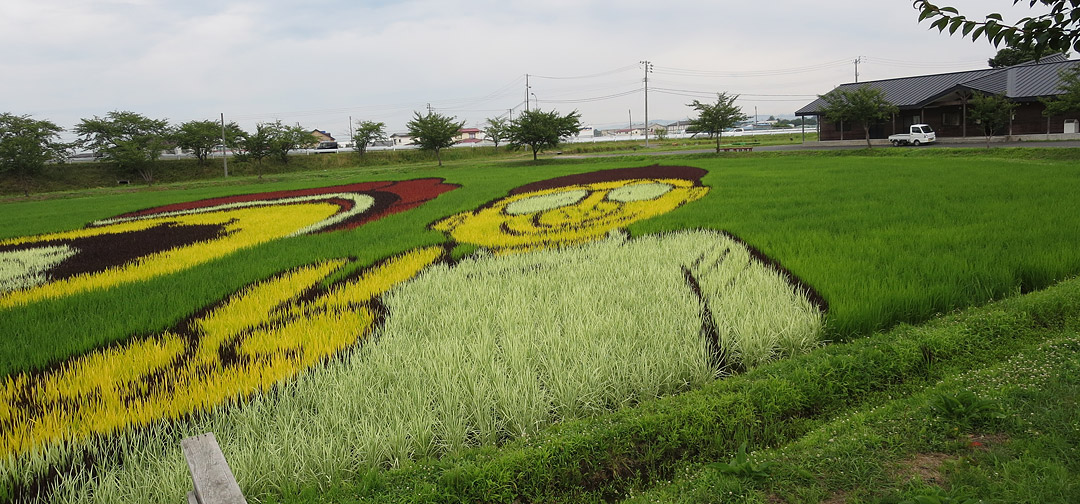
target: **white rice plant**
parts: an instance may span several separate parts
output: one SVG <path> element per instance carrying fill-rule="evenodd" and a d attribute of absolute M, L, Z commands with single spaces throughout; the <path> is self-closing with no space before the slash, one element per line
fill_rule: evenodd
<path fill-rule="evenodd" d="M 7 251 L 0 251 L 0 294 L 16 290 L 28 288 L 43 284 L 49 280 L 48 270 L 77 253 L 76 249 L 67 245 L 57 245 Z"/>
<path fill-rule="evenodd" d="M 60 485 L 57 500 L 76 502 L 175 502 L 190 486 L 177 440 L 186 436 L 214 430 L 242 488 L 250 494 L 271 490 L 285 482 L 326 483 L 376 466 L 392 466 L 417 457 L 437 456 L 471 446 L 530 436 L 553 422 L 588 416 L 701 385 L 716 376 L 701 327 L 710 318 L 729 357 L 751 368 L 769 359 L 799 353 L 817 344 L 823 316 L 782 274 L 754 260 L 744 246 L 722 234 L 705 230 L 629 239 L 622 232 L 588 246 L 499 256 L 481 253 L 452 266 L 436 265 L 383 297 L 390 314 L 384 326 L 352 353 L 241 405 L 223 408 L 187 423 L 159 426 L 94 445 L 95 450 L 123 452 L 124 464 L 105 464 Z M 687 272 L 698 282 L 700 293 L 688 285 Z"/>

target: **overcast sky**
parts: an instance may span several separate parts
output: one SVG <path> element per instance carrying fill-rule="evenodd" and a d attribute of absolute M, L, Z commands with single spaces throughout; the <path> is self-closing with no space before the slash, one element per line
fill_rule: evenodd
<path fill-rule="evenodd" d="M 789 114 L 835 86 L 855 80 L 854 60 L 860 56 L 859 81 L 984 68 L 996 51 L 989 43 L 944 35 L 920 22 L 910 0 L 756 0 L 746 1 L 624 0 L 616 2 L 553 0 L 530 2 L 507 0 L 363 0 L 307 2 L 292 0 L 53 0 L 11 1 L 0 3 L 0 112 L 31 115 L 72 129 L 83 117 L 103 116 L 111 110 L 128 110 L 175 123 L 224 116 L 251 131 L 257 122 L 280 120 L 326 130 L 342 141 L 349 137 L 349 119 L 384 121 L 390 132 L 401 131 L 413 112 L 429 106 L 479 127 L 489 118 L 524 109 L 526 97 L 545 110 L 581 111 L 584 124 L 607 125 L 643 121 L 643 59 L 654 64 L 649 79 L 649 119 L 674 120 L 688 117 L 690 100 L 714 101 L 716 91 L 739 94 L 744 112 L 761 116 Z M 995 10 L 1011 21 L 1033 12 L 1008 0 L 940 0 L 977 19 Z"/>

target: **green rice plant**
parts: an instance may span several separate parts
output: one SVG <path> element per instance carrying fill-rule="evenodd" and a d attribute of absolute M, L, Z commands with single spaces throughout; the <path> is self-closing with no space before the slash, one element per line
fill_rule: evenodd
<path fill-rule="evenodd" d="M 951 310 L 1036 289 L 1080 271 L 1080 252 L 1071 239 L 1080 233 L 1080 202 L 1070 196 L 1080 189 L 1080 181 L 1070 149 L 971 150 L 938 149 L 933 152 L 892 151 L 773 154 L 718 159 L 711 156 L 674 157 L 667 162 L 711 169 L 703 182 L 712 188 L 704 200 L 630 227 L 633 236 L 689 228 L 729 231 L 784 266 L 829 301 L 826 339 L 844 340 L 902 322 L 914 323 Z M 278 181 L 256 184 L 236 179 L 221 185 L 174 186 L 166 190 L 95 191 L 60 199 L 5 203 L 0 214 L 0 236 L 7 237 L 76 228 L 92 221 L 151 206 L 232 194 L 319 186 L 334 183 L 440 176 L 463 187 L 412 211 L 375 222 L 354 231 L 299 237 L 249 250 L 174 277 L 74 299 L 5 311 L 0 320 L 0 334 L 15 335 L 0 342 L 0 374 L 45 367 L 71 354 L 160 329 L 254 281 L 320 259 L 355 256 L 362 265 L 419 246 L 445 241 L 446 236 L 425 229 L 433 221 L 483 204 L 524 183 L 574 173 L 657 162 L 651 159 L 571 160 L 530 165 L 461 163 L 438 171 L 429 167 L 382 171 L 361 167 L 278 177 Z"/>
<path fill-rule="evenodd" d="M 704 182 L 713 188 L 708 198 L 630 229 L 635 236 L 686 228 L 728 230 L 775 259 L 829 300 L 827 339 L 848 339 L 901 321 L 916 322 L 956 308 L 1032 290 L 1080 270 L 1074 239 L 1078 234 L 1075 193 L 1080 178 L 1072 161 L 1023 153 L 1010 155 L 814 155 L 716 159 L 687 157 L 674 161 L 713 169 Z M 599 163 L 546 163 L 523 169 L 513 166 L 457 166 L 440 173 L 467 187 L 411 214 L 381 221 L 354 232 L 291 239 L 284 243 L 264 246 L 172 278 L 55 305 L 27 307 L 0 316 L 0 334 L 13 335 L 0 343 L 3 371 L 38 369 L 69 355 L 165 327 L 248 283 L 311 260 L 352 255 L 367 263 L 403 250 L 445 240 L 440 234 L 423 230 L 426 224 L 457 211 L 471 209 L 526 181 L 626 164 L 626 159 Z M 429 441 L 401 434 L 393 451 L 381 422 L 390 415 L 384 408 L 362 408 L 353 404 L 331 407 L 327 403 L 356 401 L 351 391 L 321 386 L 318 370 L 300 381 L 321 393 L 311 393 L 289 386 L 243 407 L 257 413 L 220 412 L 229 422 L 196 419 L 196 424 L 233 433 L 232 422 L 267 428 L 268 435 L 240 436 L 229 452 L 257 471 L 240 477 L 254 488 L 272 488 L 291 474 L 311 474 L 318 465 L 319 480 L 366 470 L 377 460 L 393 462 L 392 454 L 450 453 L 453 447 L 505 440 L 513 432 L 529 430 L 529 413 L 515 425 L 507 424 L 500 411 L 530 410 L 504 398 L 499 409 L 456 403 L 439 406 L 448 412 L 474 410 L 468 421 L 460 420 Z M 169 200 L 182 201 L 195 192 L 225 194 L 239 190 L 232 186 L 97 197 L 92 206 L 70 209 L 53 200 L 6 206 L 0 217 L 0 233 L 8 235 L 59 229 Z M 691 387 L 690 382 L 658 389 L 639 377 L 666 373 L 658 363 L 638 362 L 599 372 L 643 398 Z M 280 458 L 282 439 L 315 440 L 334 433 L 324 452 L 295 450 L 303 462 L 294 466 Z M 582 401 L 559 400 L 570 404 L 557 418 L 576 418 L 609 402 L 610 390 L 582 392 Z M 850 369 L 842 369 L 821 378 L 837 392 L 858 398 L 873 386 L 832 380 Z M 552 379 L 564 392 L 594 384 L 587 368 L 580 371 L 586 379 L 564 374 Z M 342 381 L 342 388 L 365 389 L 389 381 L 373 373 Z M 124 480 L 126 488 L 156 484 L 153 478 L 110 476 L 101 481 Z M 323 429 L 306 428 L 315 410 L 335 419 Z M 950 347 L 955 352 L 970 352 L 981 336 L 973 332 L 970 343 Z M 480 397 L 500 397 L 492 385 L 468 393 Z M 422 397 L 413 397 L 409 412 L 431 404 Z M 553 393 L 547 388 L 523 388 L 541 399 Z M 101 440 L 100 453 L 115 453 L 115 445 Z M 290 179 L 280 185 L 312 185 L 320 182 Z M 276 414 L 293 415 L 293 421 L 265 421 Z M 46 465 L 81 452 L 73 448 Z M 161 477 L 163 488 L 171 488 L 173 476 Z M 816 395 L 805 399 L 811 404 L 826 404 Z M 506 370 L 493 365 L 482 377 Z M 177 432 L 162 435 L 175 444 Z M 356 352 L 374 362 L 374 353 Z M 424 383 L 425 377 L 410 377 L 412 383 Z M 837 358 L 837 365 L 857 365 Z M 770 351 L 783 356 L 783 346 Z M 556 366 L 552 357 L 543 366 Z"/>

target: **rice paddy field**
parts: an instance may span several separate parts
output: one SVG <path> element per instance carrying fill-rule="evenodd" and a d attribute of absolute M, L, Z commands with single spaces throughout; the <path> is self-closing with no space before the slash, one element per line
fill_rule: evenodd
<path fill-rule="evenodd" d="M 93 190 L 0 205 L 0 499 L 15 502 L 177 502 L 192 485 L 178 441 L 214 431 L 245 495 L 253 502 L 962 502 L 1072 502 L 1080 475 L 1078 404 L 1080 297 L 1080 154 L 1073 149 L 939 150 L 917 151 L 633 157 L 540 162 L 473 160 L 433 166 L 371 167 L 116 192 Z"/>

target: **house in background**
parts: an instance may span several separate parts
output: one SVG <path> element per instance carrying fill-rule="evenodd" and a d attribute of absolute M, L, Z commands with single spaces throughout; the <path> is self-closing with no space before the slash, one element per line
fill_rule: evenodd
<path fill-rule="evenodd" d="M 392 146 L 401 146 L 408 145 L 412 143 L 412 137 L 407 133 L 394 133 L 389 136 L 389 140 Z"/>
<path fill-rule="evenodd" d="M 337 140 L 327 132 L 320 130 L 316 129 L 311 131 L 310 135 L 311 134 L 315 140 L 316 143 L 327 142 L 332 142 Z"/>
<path fill-rule="evenodd" d="M 481 129 L 476 128 L 459 128 L 458 134 L 455 138 L 455 143 L 461 144 L 478 143 L 483 141 Z"/>
<path fill-rule="evenodd" d="M 967 116 L 967 102 L 974 93 L 1002 94 L 1019 105 L 1009 126 L 1008 135 L 1021 135 L 1077 133 L 1077 117 L 1056 116 L 1047 118 L 1041 114 L 1046 107 L 1038 100 L 1060 95 L 1060 71 L 1080 68 L 1080 60 L 1068 60 L 1061 54 L 1035 61 L 1009 67 L 845 84 L 837 88 L 852 90 L 862 86 L 869 86 L 883 90 L 885 99 L 896 105 L 900 111 L 891 120 L 870 127 L 871 139 L 883 139 L 892 134 L 906 132 L 911 124 L 928 123 L 937 133 L 937 137 L 977 137 L 982 135 L 982 128 Z M 819 140 L 862 139 L 863 135 L 861 123 L 853 122 L 834 123 L 826 120 L 820 113 L 826 102 L 819 98 L 795 112 L 796 117 L 815 116 L 819 121 Z"/>
<path fill-rule="evenodd" d="M 669 124 L 665 127 L 669 135 L 678 135 L 685 134 L 687 129 L 692 123 L 691 121 L 687 120 L 681 120 L 674 123 Z"/>

